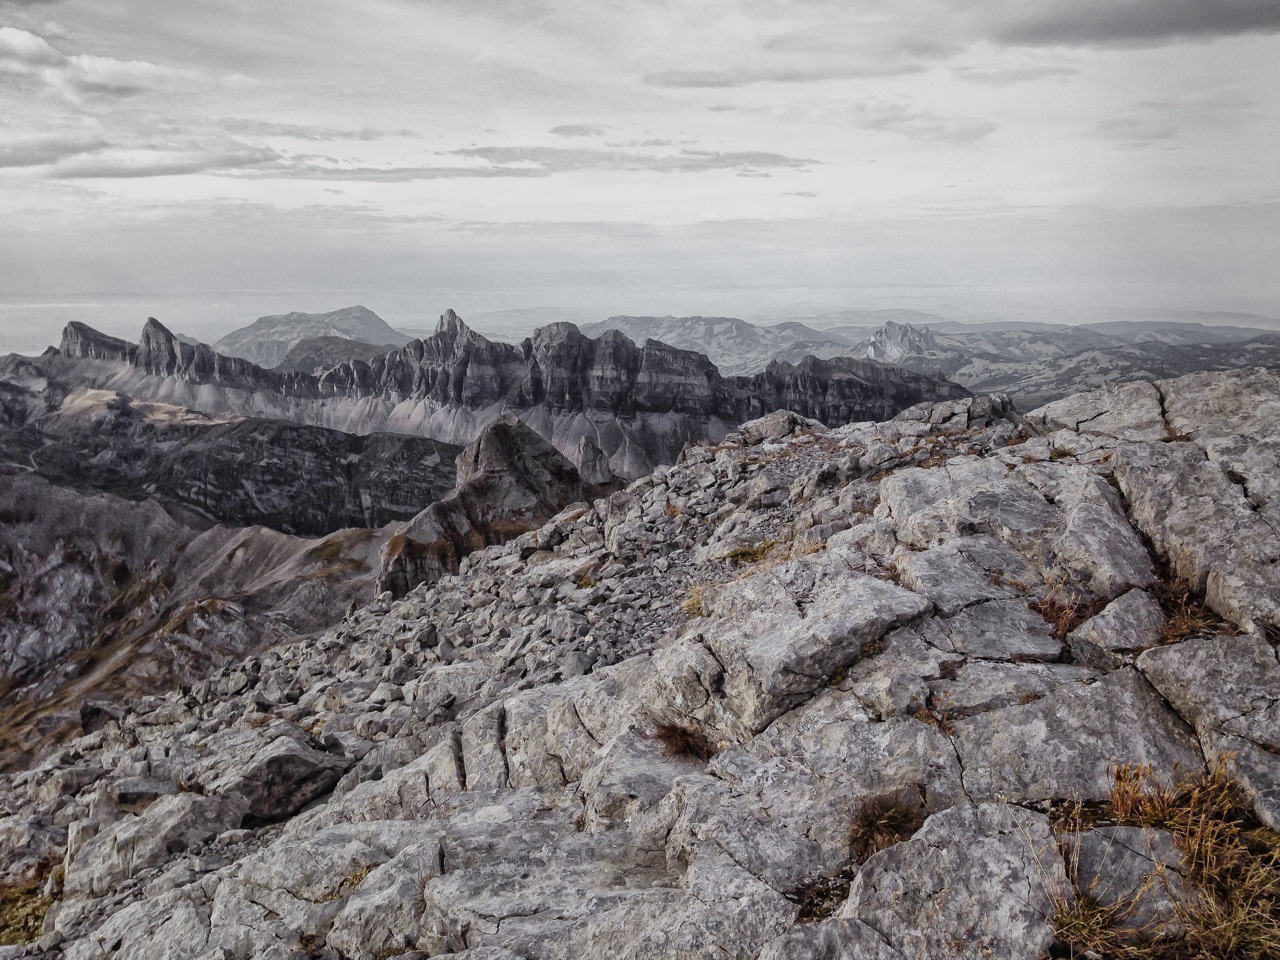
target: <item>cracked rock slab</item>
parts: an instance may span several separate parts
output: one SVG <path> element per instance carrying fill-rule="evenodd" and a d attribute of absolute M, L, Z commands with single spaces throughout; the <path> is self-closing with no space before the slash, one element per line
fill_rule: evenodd
<path fill-rule="evenodd" d="M 930 817 L 912 839 L 884 850 L 869 859 L 855 878 L 841 917 L 856 919 L 870 927 L 905 957 L 982 957 L 994 960 L 1039 960 L 1053 942 L 1052 918 L 1055 898 L 1067 896 L 1065 869 L 1046 817 L 1002 803 L 974 804 L 964 803 Z"/>
<path fill-rule="evenodd" d="M 1017 803 L 1054 799 L 1104 800 L 1109 794 L 1112 766 L 1150 763 L 1158 774 L 1175 781 L 1179 774 L 1191 774 L 1204 769 L 1203 756 L 1190 730 L 1137 671 L 1126 667 L 1093 684 L 1066 685 L 1040 700 L 954 721 L 954 742 L 964 770 L 965 791 L 974 799 L 1004 798 Z"/>
<path fill-rule="evenodd" d="M 888 631 L 926 612 L 930 605 L 927 599 L 895 585 L 853 570 L 844 558 L 829 551 L 754 576 L 735 584 L 730 610 L 725 600 L 716 600 L 716 610 L 726 619 L 707 628 L 705 642 L 724 667 L 724 694 L 727 704 L 747 728 L 756 731 L 821 688 L 837 670 L 855 661 L 865 644 L 880 638 Z M 787 579 L 804 578 L 799 592 Z"/>
<path fill-rule="evenodd" d="M 1274 648 L 1260 637 L 1246 635 L 1235 637 L 1205 637 L 1147 651 L 1138 659 L 1138 666 L 1162 695 L 1195 727 L 1205 751 L 1212 760 L 1224 759 L 1254 804 L 1256 815 L 1274 829 L 1280 828 L 1280 661 Z"/>

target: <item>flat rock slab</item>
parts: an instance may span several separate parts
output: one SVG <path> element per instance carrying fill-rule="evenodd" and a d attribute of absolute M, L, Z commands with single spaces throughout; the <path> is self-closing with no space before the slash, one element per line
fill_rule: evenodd
<path fill-rule="evenodd" d="M 159 798 L 141 814 L 118 821 L 89 840 L 69 858 L 66 866 L 65 889 L 72 894 L 99 896 L 107 893 L 121 881 L 136 876 L 144 870 L 167 862 L 175 853 L 193 848 L 227 830 L 239 827 L 248 807 L 243 797 L 204 797 L 188 793 Z"/>
<path fill-rule="evenodd" d="M 1181 878 L 1182 856 L 1168 831 L 1114 825 L 1068 835 L 1065 843 L 1067 860 L 1072 865 L 1077 891 L 1104 907 L 1116 907 L 1118 925 L 1150 937 L 1177 935 L 1182 928 L 1176 917 L 1175 903 L 1185 898 L 1185 888 Z"/>
<path fill-rule="evenodd" d="M 1280 624 L 1280 579 L 1275 575 L 1280 558 L 1280 535 L 1247 498 L 1244 486 L 1233 481 L 1224 464 L 1207 458 L 1205 451 L 1193 443 L 1121 444 L 1115 454 L 1115 475 L 1130 504 L 1131 518 L 1180 576 L 1205 593 L 1208 605 L 1223 617 L 1246 629 Z"/>
<path fill-rule="evenodd" d="M 1024 419 L 1025 424 L 1044 433 L 1060 430 L 1094 434 L 1134 441 L 1163 441 L 1167 433 L 1160 393 L 1151 383 L 1139 381 L 1120 384 L 1108 384 L 1097 390 L 1054 401 L 1027 414 Z"/>
<path fill-rule="evenodd" d="M 973 799 L 1007 798 L 1015 803 L 1055 799 L 1104 800 L 1111 783 L 1110 769 L 1116 765 L 1151 763 L 1155 771 L 1171 781 L 1204 769 L 1204 759 L 1193 735 L 1136 670 L 1124 668 L 1091 685 L 1068 685 L 1037 701 L 955 721 L 954 740 L 964 771 L 965 789 Z"/>
<path fill-rule="evenodd" d="M 965 804 L 931 816 L 913 838 L 872 856 L 856 876 L 840 916 L 863 921 L 905 957 L 981 957 L 996 960 L 1039 960 L 1053 941 L 1051 922 L 1055 897 L 1065 896 L 1067 888 L 1064 866 L 1046 817 L 1006 804 Z"/>
<path fill-rule="evenodd" d="M 964 608 L 983 601 L 1016 598 L 1020 593 L 1005 581 L 1006 576 L 1017 579 L 1015 575 L 1006 571 L 1017 569 L 1025 565 L 1021 558 L 990 538 L 973 537 L 961 539 L 917 553 L 908 554 L 898 561 L 898 567 L 904 585 L 928 598 L 942 616 L 953 616 Z M 1038 584 L 1040 577 L 1032 571 L 1032 579 L 1023 583 L 1030 590 Z"/>
<path fill-rule="evenodd" d="M 1030 609 L 1026 601 L 1018 599 L 987 602 L 969 607 L 950 619 L 940 622 L 941 630 L 951 651 L 976 659 L 1012 661 L 1054 661 L 1060 658 L 1064 644 L 1052 636 L 1052 629 L 1042 616 Z"/>
<path fill-rule="evenodd" d="M 797 925 L 782 936 L 768 943 L 759 955 L 758 960 L 906 960 L 903 954 L 889 945 L 877 931 L 859 920 L 847 918 L 836 918 L 826 921 Z"/>
<path fill-rule="evenodd" d="M 716 612 L 725 618 L 707 627 L 704 640 L 724 666 L 725 700 L 747 728 L 757 731 L 822 687 L 837 670 L 855 661 L 865 644 L 880 638 L 888 631 L 928 611 L 930 604 L 926 599 L 896 585 L 854 570 L 848 559 L 828 551 L 756 575 L 734 585 L 732 596 L 716 600 Z"/>
<path fill-rule="evenodd" d="M 1103 610 L 1080 625 L 1067 637 L 1074 651 L 1084 651 L 1086 660 L 1100 659 L 1108 666 L 1118 666 L 1119 662 L 1110 655 L 1138 652 L 1159 645 L 1167 619 L 1159 603 L 1144 590 L 1132 590 L 1107 605 Z"/>
<path fill-rule="evenodd" d="M 1209 637 L 1145 651 L 1138 660 L 1138 667 L 1177 711 L 1196 727 L 1207 756 L 1225 761 L 1254 805 L 1256 815 L 1274 829 L 1280 829 L 1280 661 L 1274 648 L 1260 637 L 1249 635 L 1234 637 Z"/>
<path fill-rule="evenodd" d="M 249 800 L 249 816 L 264 820 L 278 819 L 295 813 L 311 801 L 328 792 L 353 762 L 350 758 L 325 752 L 317 748 L 304 732 L 286 721 L 275 721 L 265 729 L 229 730 L 210 739 L 207 745 L 213 756 L 201 765 L 197 777 L 209 793 L 241 794 Z"/>
<path fill-rule="evenodd" d="M 1160 693 L 1200 732 L 1213 730 L 1250 740 L 1269 750 L 1280 753 L 1280 661 L 1274 648 L 1260 637 L 1245 635 L 1236 637 L 1219 636 L 1195 639 L 1146 651 L 1138 660 L 1138 666 Z"/>

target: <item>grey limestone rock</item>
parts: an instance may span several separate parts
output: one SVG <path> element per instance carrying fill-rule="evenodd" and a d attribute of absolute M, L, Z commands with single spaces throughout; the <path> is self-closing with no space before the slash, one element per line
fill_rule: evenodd
<path fill-rule="evenodd" d="M 962 804 L 932 816 L 912 839 L 873 856 L 858 873 L 840 916 L 862 921 L 905 957 L 981 956 L 1009 960 L 1038 960 L 1054 940 L 1051 919 L 1056 898 L 1068 896 L 1064 865 L 1046 818 L 1006 803 Z"/>
<path fill-rule="evenodd" d="M 1065 685 L 1039 700 L 955 721 L 954 739 L 964 770 L 965 791 L 975 799 L 1005 798 L 1019 802 L 1065 797 L 1083 800 L 1101 800 L 1107 797 L 1114 765 L 1150 763 L 1168 783 L 1204 768 L 1204 757 L 1189 730 L 1137 671 L 1126 667 L 1092 684 Z"/>

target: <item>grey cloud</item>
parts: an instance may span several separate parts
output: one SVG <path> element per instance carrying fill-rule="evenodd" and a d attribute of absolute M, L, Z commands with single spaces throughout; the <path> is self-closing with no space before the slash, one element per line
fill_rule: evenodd
<path fill-rule="evenodd" d="M 550 176 L 553 171 L 530 168 L 478 167 L 337 167 L 305 162 L 289 162 L 281 166 L 245 171 L 248 175 L 283 177 L 298 179 L 392 183 L 445 179 L 540 177 Z"/>
<path fill-rule="evenodd" d="M 41 37 L 31 32 L 12 27 L 0 27 L 0 68 L 22 69 L 63 66 L 69 59 Z"/>
<path fill-rule="evenodd" d="M 280 159 L 280 155 L 266 148 L 247 148 L 216 151 L 174 151 L 104 152 L 87 156 L 74 157 L 56 164 L 52 172 L 54 179 L 126 179 L 222 172 L 270 163 Z"/>
<path fill-rule="evenodd" d="M 1080 71 L 1074 67 L 1059 65 L 1046 65 L 1003 68 L 958 67 L 953 70 L 954 77 L 959 80 L 991 86 L 1007 86 L 1019 83 L 1045 79 L 1065 80 L 1078 75 Z"/>
<path fill-rule="evenodd" d="M 569 138 L 574 137 L 600 137 L 606 134 L 607 128 L 599 125 L 581 124 L 567 124 L 551 128 L 550 133 L 557 136 Z"/>
<path fill-rule="evenodd" d="M 996 38 L 1010 43 L 1031 45 L 1110 46 L 1150 46 L 1187 39 L 1202 39 L 1245 34 L 1267 34 L 1280 32 L 1280 2 L 1273 0 L 1084 0 L 1042 0 L 1038 3 L 1018 4 L 1017 13 L 995 30 Z"/>
<path fill-rule="evenodd" d="M 720 89 L 742 87 L 760 83 L 803 83 L 830 80 L 865 79 L 922 72 L 927 66 L 914 60 L 859 61 L 850 56 L 824 63 L 816 60 L 785 66 L 766 66 L 762 65 L 720 70 L 675 70 L 652 72 L 643 77 L 644 83 L 653 86 L 678 89 Z"/>
<path fill-rule="evenodd" d="M 483 159 L 507 169 L 505 165 L 520 163 L 536 164 L 551 172 L 564 172 L 588 169 L 598 170 L 647 171 L 680 173 L 722 170 L 798 169 L 815 164 L 816 160 L 796 158 L 768 152 L 724 152 L 693 150 L 683 150 L 677 153 L 657 155 L 610 150 L 575 149 L 545 147 L 481 147 L 453 151 L 453 155 Z"/>
<path fill-rule="evenodd" d="M 998 129 L 999 125 L 993 121 L 979 118 L 949 118 L 925 111 L 917 111 L 902 105 L 884 103 L 865 105 L 858 110 L 858 125 L 867 130 L 892 132 L 911 140 L 949 143 L 962 146 L 973 145 Z"/>
<path fill-rule="evenodd" d="M 22 168 L 50 164 L 66 158 L 102 150 L 108 145 L 105 141 L 58 138 L 45 138 L 36 140 L 14 141 L 0 144 L 0 168 Z"/>
<path fill-rule="evenodd" d="M 797 191 L 793 192 L 784 192 L 784 196 L 791 196 L 803 198 L 816 198 L 818 194 L 808 191 Z"/>
<path fill-rule="evenodd" d="M 132 96 L 147 89 L 170 85 L 179 80 L 191 80 L 199 75 L 186 69 L 168 67 L 142 60 L 124 60 L 87 54 L 66 55 L 40 36 L 29 31 L 7 26 L 0 28 L 0 71 L 35 78 L 74 101 L 83 95 L 112 96 Z"/>
<path fill-rule="evenodd" d="M 370 141 L 391 137 L 418 137 L 417 132 L 406 129 L 385 130 L 372 128 L 351 129 L 233 118 L 222 120 L 220 126 L 229 133 L 247 136 L 283 136 L 320 142 L 327 141 L 350 140 Z"/>
<path fill-rule="evenodd" d="M 1134 118 L 1113 118 L 1099 121 L 1095 125 L 1095 131 L 1099 136 L 1131 145 L 1144 145 L 1175 139 L 1178 130 L 1170 124 L 1160 123 Z"/>

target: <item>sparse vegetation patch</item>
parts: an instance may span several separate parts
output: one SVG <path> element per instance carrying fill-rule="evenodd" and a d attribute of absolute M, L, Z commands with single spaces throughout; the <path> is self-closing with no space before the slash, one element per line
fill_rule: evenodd
<path fill-rule="evenodd" d="M 665 755 L 669 757 L 681 757 L 698 760 L 704 762 L 708 761 L 718 752 L 716 744 L 702 731 L 696 728 L 672 722 L 663 722 L 656 725 L 649 737 L 660 744 Z"/>
<path fill-rule="evenodd" d="M 1086 815 L 1079 807 L 1064 829 L 1076 832 L 1102 822 L 1167 830 L 1181 855 L 1180 884 L 1162 883 L 1162 866 L 1156 868 L 1155 882 L 1171 901 L 1175 923 L 1155 932 L 1133 927 L 1136 897 L 1103 906 L 1084 889 L 1070 902 L 1060 901 L 1054 919 L 1056 936 L 1066 956 L 1095 956 L 1128 960 L 1273 960 L 1280 955 L 1280 836 L 1259 824 L 1237 786 L 1223 770 L 1182 779 L 1173 785 L 1147 765 L 1115 768 L 1108 803 Z"/>
<path fill-rule="evenodd" d="M 873 797 L 863 802 L 855 814 L 849 836 L 851 854 L 856 863 L 862 863 L 876 853 L 911 837 L 923 824 L 925 817 L 924 803 L 919 788 L 912 787 L 884 796 Z"/>

